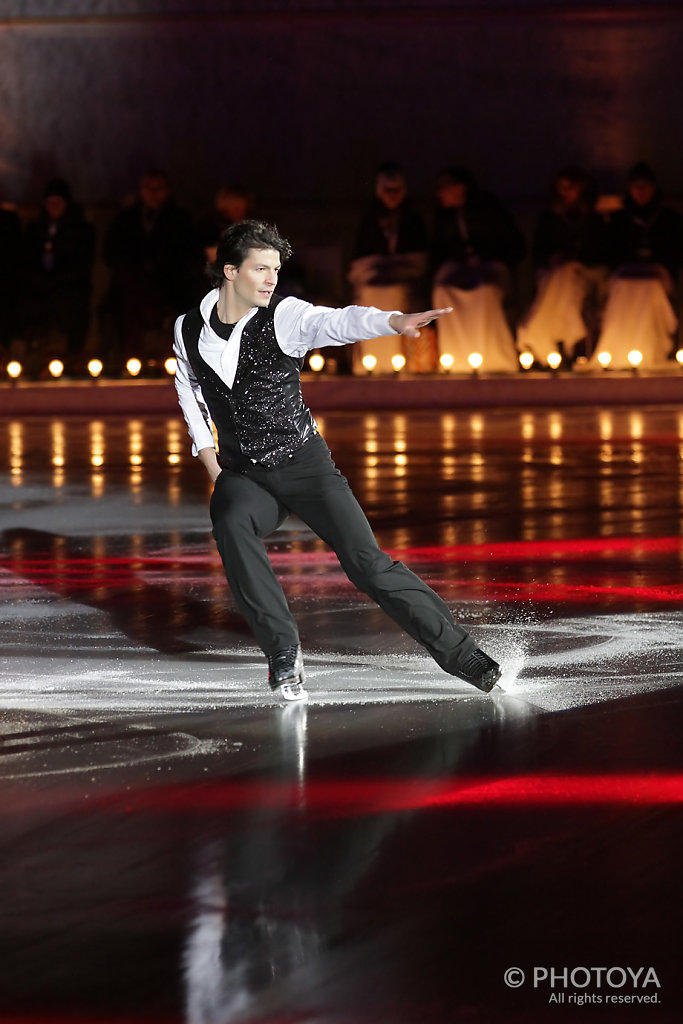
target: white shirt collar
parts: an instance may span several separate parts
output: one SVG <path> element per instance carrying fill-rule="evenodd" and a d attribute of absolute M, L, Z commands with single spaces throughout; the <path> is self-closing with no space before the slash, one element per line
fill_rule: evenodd
<path fill-rule="evenodd" d="M 218 287 L 208 292 L 201 301 L 200 306 L 200 311 L 204 324 L 202 332 L 202 340 L 204 343 L 215 344 L 222 346 L 226 344 L 225 340 L 221 338 L 214 332 L 210 326 L 210 318 L 213 310 L 218 301 L 220 290 Z M 241 337 L 241 333 L 243 328 L 248 321 L 257 311 L 258 307 L 255 306 L 240 318 L 235 327 L 234 333 L 237 338 Z"/>

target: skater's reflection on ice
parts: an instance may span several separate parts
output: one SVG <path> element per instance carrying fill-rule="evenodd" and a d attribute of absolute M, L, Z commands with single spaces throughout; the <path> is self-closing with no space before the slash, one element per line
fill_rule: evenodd
<path fill-rule="evenodd" d="M 368 894 L 383 885 L 383 865 L 397 835 L 414 826 L 418 811 L 397 809 L 395 799 L 387 799 L 388 810 L 354 812 L 353 803 L 327 804 L 306 791 L 312 784 L 317 793 L 326 780 L 308 780 L 306 706 L 298 706 L 274 713 L 269 721 L 273 736 L 273 766 L 263 784 L 277 790 L 277 800 L 265 798 L 263 802 L 220 821 L 206 822 L 204 841 L 198 846 L 189 896 L 190 917 L 183 958 L 187 1024 L 221 1024 L 285 1006 L 291 985 L 310 994 L 310 1021 L 315 1019 L 316 988 L 341 985 L 338 999 L 373 999 L 373 993 L 345 992 L 343 961 L 349 934 L 361 926 L 364 940 L 374 942 L 361 923 Z M 403 793 L 417 777 L 428 787 L 434 779 L 435 794 L 474 745 L 485 741 L 489 724 L 456 733 L 430 734 L 401 750 L 400 759 L 392 765 L 390 749 L 380 758 L 383 782 L 390 771 L 395 794 Z M 367 709 L 369 734 L 376 735 L 381 709 Z M 379 780 L 348 778 L 349 786 L 372 786 Z M 238 778 L 225 785 L 240 785 Z"/>
<path fill-rule="evenodd" d="M 269 722 L 273 732 L 274 762 L 267 781 L 278 788 L 282 806 L 257 806 L 241 815 L 226 838 L 209 838 L 198 851 L 190 899 L 192 916 L 184 953 L 187 1024 L 220 1024 L 247 1010 L 256 994 L 278 983 L 315 959 L 320 941 L 312 916 L 307 911 L 296 849 L 289 849 L 293 836 L 300 837 L 297 820 L 304 813 L 306 774 L 307 705 L 294 704 L 273 716 Z"/>

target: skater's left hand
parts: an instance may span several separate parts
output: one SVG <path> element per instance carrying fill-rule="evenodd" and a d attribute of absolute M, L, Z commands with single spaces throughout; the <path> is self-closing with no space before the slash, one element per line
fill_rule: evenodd
<path fill-rule="evenodd" d="M 388 321 L 392 329 L 398 333 L 406 336 L 415 338 L 420 336 L 420 332 L 419 328 L 424 326 L 441 316 L 452 311 L 452 307 L 445 307 L 447 308 L 434 309 L 419 313 L 406 314 L 398 313 L 392 313 Z"/>

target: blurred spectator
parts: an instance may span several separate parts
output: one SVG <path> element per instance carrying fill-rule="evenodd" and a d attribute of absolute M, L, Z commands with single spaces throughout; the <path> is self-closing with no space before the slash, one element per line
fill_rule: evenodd
<path fill-rule="evenodd" d="M 201 292 L 202 257 L 200 243 L 190 217 L 173 199 L 167 174 L 152 169 L 141 177 L 137 202 L 120 212 L 110 226 L 104 241 L 104 260 L 111 272 L 109 288 L 101 306 L 101 317 L 105 354 L 110 360 L 116 354 L 124 359 L 134 355 L 143 360 L 167 348 L 167 335 L 177 315 L 198 299 Z"/>
<path fill-rule="evenodd" d="M 224 184 L 218 190 L 214 198 L 213 210 L 199 221 L 199 230 L 200 240 L 207 263 L 215 262 L 218 241 L 222 233 L 234 223 L 250 218 L 253 212 L 253 194 L 240 183 Z"/>
<path fill-rule="evenodd" d="M 496 198 L 480 189 L 468 168 L 448 167 L 438 177 L 436 190 L 437 200 L 432 251 L 433 279 L 433 305 L 437 308 L 452 306 L 454 310 L 437 321 L 439 357 L 451 360 L 450 368 L 458 372 L 471 370 L 468 358 L 471 353 L 477 353 L 483 358 L 482 369 L 486 371 L 517 371 L 518 362 L 512 334 L 504 312 L 503 300 L 511 291 L 511 271 L 524 256 L 525 243 L 510 213 Z"/>
<path fill-rule="evenodd" d="M 598 312 L 603 301 L 607 271 L 606 228 L 604 218 L 595 210 L 596 192 L 593 183 L 586 173 L 576 166 L 567 166 L 555 178 L 549 207 L 541 213 L 534 233 L 533 250 L 537 287 L 533 303 L 517 333 L 519 351 L 530 351 L 538 362 L 546 366 L 549 353 L 561 351 L 565 355 L 585 354 L 587 336 L 596 332 Z"/>
<path fill-rule="evenodd" d="M 629 368 L 628 352 L 636 350 L 642 354 L 641 367 L 655 367 L 666 362 L 671 353 L 673 336 L 678 323 L 671 301 L 683 255 L 683 223 L 679 214 L 665 205 L 654 172 L 650 166 L 641 162 L 630 170 L 623 208 L 612 215 L 608 231 L 609 263 L 613 272 L 599 340 L 590 362 L 591 367 L 598 367 L 600 353 L 610 353 L 612 368 Z"/>
<path fill-rule="evenodd" d="M 43 206 L 39 217 L 28 224 L 24 236 L 22 268 L 23 274 L 20 316 L 21 332 L 30 349 L 44 351 L 47 356 L 65 350 L 65 364 L 68 372 L 78 369 L 82 359 L 90 320 L 91 277 L 95 248 L 95 234 L 92 225 L 85 219 L 81 207 L 74 202 L 68 182 L 55 177 L 45 186 Z"/>
<path fill-rule="evenodd" d="M 426 224 L 409 197 L 404 171 L 397 163 L 386 163 L 379 168 L 375 180 L 375 195 L 370 207 L 359 225 L 348 278 L 353 290 L 353 301 L 360 305 L 371 305 L 387 311 L 421 309 L 423 304 L 428 256 L 428 237 Z M 376 357 L 376 372 L 392 372 L 392 356 L 401 353 L 405 354 L 410 369 L 433 369 L 432 365 L 420 366 L 421 350 L 417 344 L 422 340 L 391 337 L 362 341 L 353 346 L 353 368 L 355 373 L 363 373 L 362 358 L 368 355 Z"/>
<path fill-rule="evenodd" d="M 16 327 L 16 312 L 22 239 L 21 225 L 18 215 L 10 207 L 0 204 L 0 350 L 7 350 L 15 335 Z"/>

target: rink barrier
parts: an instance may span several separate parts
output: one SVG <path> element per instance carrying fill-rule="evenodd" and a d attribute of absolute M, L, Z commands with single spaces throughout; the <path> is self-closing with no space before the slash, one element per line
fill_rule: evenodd
<path fill-rule="evenodd" d="M 634 406 L 679 404 L 683 401 L 683 373 L 660 375 L 636 374 L 583 376 L 538 374 L 519 376 L 445 378 L 438 376 L 375 378 L 302 376 L 303 394 L 315 413 L 328 410 L 399 409 L 414 408 L 439 409 L 498 407 Z M 175 391 L 169 380 L 99 381 L 20 382 L 0 385 L 0 416 L 27 415 L 63 415 L 168 414 L 178 409 Z"/>

